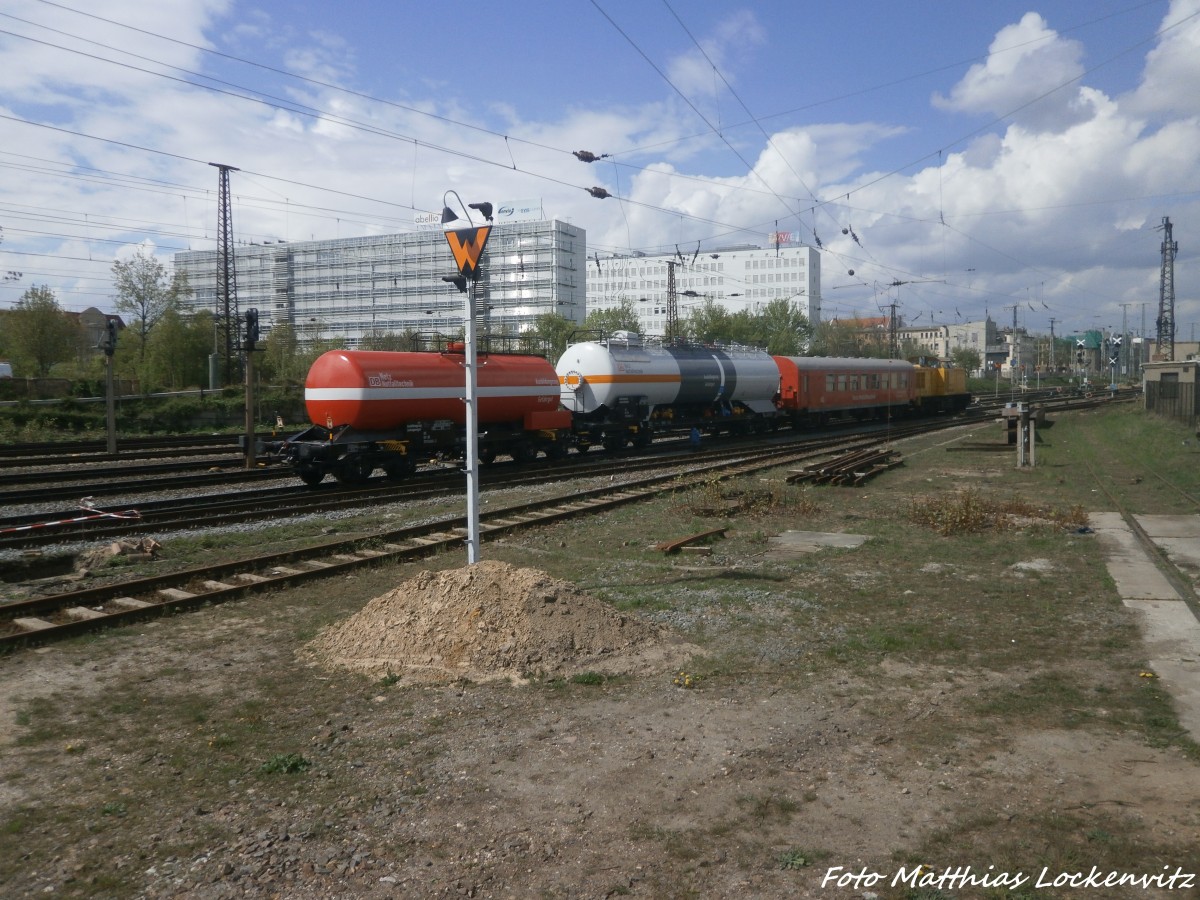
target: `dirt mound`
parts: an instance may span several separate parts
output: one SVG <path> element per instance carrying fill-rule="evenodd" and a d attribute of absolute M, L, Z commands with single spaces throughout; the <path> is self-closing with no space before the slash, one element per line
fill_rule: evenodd
<path fill-rule="evenodd" d="M 674 640 L 661 628 L 616 611 L 567 583 L 535 569 L 515 567 L 498 561 L 483 561 L 459 569 L 422 573 L 369 603 L 364 609 L 341 624 L 325 629 L 308 648 L 316 662 L 327 667 L 350 669 L 381 678 L 392 674 L 412 683 L 463 679 L 478 682 L 506 679 L 520 681 L 532 677 L 565 677 L 588 670 L 605 674 L 626 674 L 677 667 L 700 649 Z"/>

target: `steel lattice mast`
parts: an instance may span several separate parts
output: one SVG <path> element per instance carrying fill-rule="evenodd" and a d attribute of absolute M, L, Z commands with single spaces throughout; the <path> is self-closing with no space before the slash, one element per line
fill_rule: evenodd
<path fill-rule="evenodd" d="M 1178 244 L 1172 240 L 1172 224 L 1169 217 L 1163 217 L 1162 224 L 1159 229 L 1165 233 L 1161 248 L 1160 296 L 1157 328 L 1156 358 L 1161 361 L 1174 361 L 1175 319 L 1174 262 L 1178 249 Z"/>
<path fill-rule="evenodd" d="M 668 272 L 667 287 L 667 318 L 665 334 L 672 344 L 679 342 L 678 325 L 678 305 L 675 274 L 675 260 L 667 263 Z"/>
<path fill-rule="evenodd" d="M 233 384 L 234 353 L 240 348 L 239 333 L 239 322 L 229 186 L 229 173 L 239 169 L 228 165 L 209 163 L 219 169 L 219 208 L 217 242 L 218 242 L 215 321 L 217 336 L 223 339 L 225 363 L 225 384 Z"/>

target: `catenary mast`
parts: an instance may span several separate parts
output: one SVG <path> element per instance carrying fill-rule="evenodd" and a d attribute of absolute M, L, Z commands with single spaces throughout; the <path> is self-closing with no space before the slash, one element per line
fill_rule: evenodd
<path fill-rule="evenodd" d="M 1161 248 L 1160 294 L 1157 328 L 1156 358 L 1161 361 L 1174 361 L 1175 319 L 1174 261 L 1178 250 L 1178 243 L 1173 241 L 1172 224 L 1169 217 L 1163 217 L 1162 224 L 1158 230 L 1165 232 Z"/>

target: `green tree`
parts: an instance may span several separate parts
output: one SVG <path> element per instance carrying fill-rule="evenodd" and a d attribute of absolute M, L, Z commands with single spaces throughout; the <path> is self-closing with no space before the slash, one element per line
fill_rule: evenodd
<path fill-rule="evenodd" d="M 982 357 L 979 351 L 975 348 L 963 347 L 958 347 L 951 351 L 950 358 L 954 365 L 965 370 L 969 373 L 976 371 L 982 366 Z"/>
<path fill-rule="evenodd" d="M 387 331 L 376 331 L 368 333 L 361 338 L 357 349 L 396 352 L 417 350 L 419 342 L 417 332 L 411 328 L 403 332 Z"/>
<path fill-rule="evenodd" d="M 878 345 L 874 338 L 862 335 L 862 330 L 854 320 L 844 320 L 834 319 L 819 323 L 813 330 L 809 353 L 814 356 L 843 357 L 871 357 L 880 355 Z"/>
<path fill-rule="evenodd" d="M 9 352 L 15 364 L 14 372 L 24 371 L 38 377 L 46 377 L 56 364 L 72 360 L 84 338 L 82 329 L 78 322 L 62 310 L 52 290 L 44 285 L 27 289 L 7 317 L 6 327 Z"/>
<path fill-rule="evenodd" d="M 208 385 L 207 360 L 212 348 L 213 314 L 205 309 L 190 315 L 182 313 L 176 303 L 172 302 L 163 313 L 155 329 L 148 335 L 144 364 L 140 366 L 143 389 L 160 388 L 178 390 L 190 387 Z"/>
<path fill-rule="evenodd" d="M 140 359 L 145 360 L 149 332 L 173 306 L 186 296 L 189 290 L 185 276 L 179 273 L 172 277 L 161 262 L 141 250 L 130 259 L 113 261 L 112 270 L 116 292 L 115 308 L 126 315 L 126 326 L 136 335 Z"/>
<path fill-rule="evenodd" d="M 702 304 L 691 308 L 686 318 L 681 324 L 682 336 L 692 341 L 700 343 L 733 342 L 733 318 L 727 310 L 710 296 L 704 300 Z"/>
<path fill-rule="evenodd" d="M 811 343 L 813 330 L 806 316 L 786 298 L 778 298 L 768 302 L 762 313 L 757 318 L 758 332 L 753 340 L 748 342 L 764 347 L 770 354 L 793 356 L 801 354 Z"/>
<path fill-rule="evenodd" d="M 626 331 L 641 333 L 640 322 L 634 302 L 628 299 L 622 299 L 619 306 L 594 310 L 588 313 L 583 326 L 585 330 L 598 331 L 606 335 L 610 335 L 617 331 Z"/>
<path fill-rule="evenodd" d="M 537 316 L 533 330 L 536 340 L 526 345 L 530 352 L 542 352 L 533 348 L 538 347 L 545 349 L 551 359 L 555 362 L 566 349 L 572 334 L 580 330 L 578 323 L 557 313 L 548 313 Z"/>

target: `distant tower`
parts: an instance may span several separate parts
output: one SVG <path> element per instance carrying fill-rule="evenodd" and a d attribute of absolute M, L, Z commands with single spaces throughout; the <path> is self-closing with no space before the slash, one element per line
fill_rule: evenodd
<path fill-rule="evenodd" d="M 1169 217 L 1163 217 L 1163 224 L 1158 228 L 1165 233 L 1161 249 L 1160 297 L 1157 325 L 1156 359 L 1163 361 L 1174 361 L 1175 319 L 1174 261 L 1178 250 L 1178 244 L 1172 240 L 1172 224 Z"/>
<path fill-rule="evenodd" d="M 238 169 L 232 166 L 210 163 L 219 169 L 219 205 L 216 294 L 215 324 L 218 337 L 223 339 L 225 363 L 225 384 L 234 384 L 233 367 L 235 350 L 241 349 L 238 337 L 239 322 L 229 188 L 229 173 Z"/>

